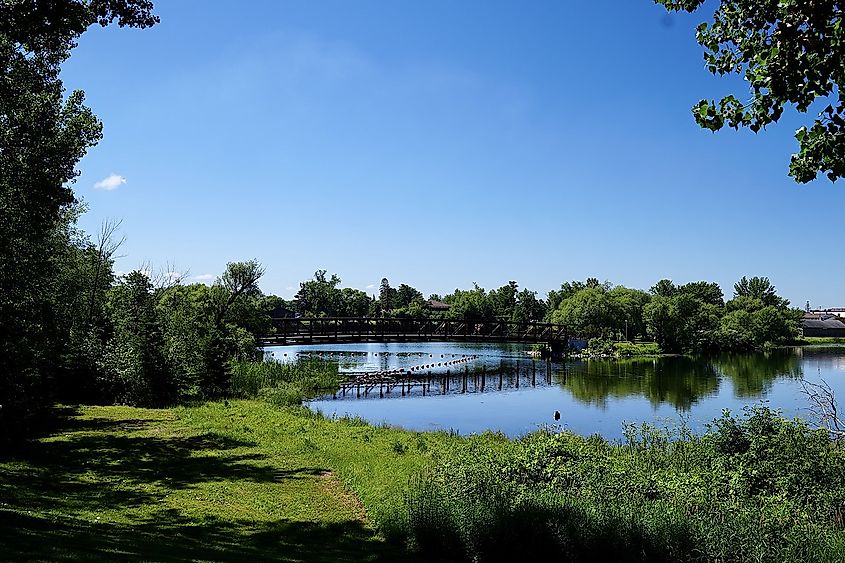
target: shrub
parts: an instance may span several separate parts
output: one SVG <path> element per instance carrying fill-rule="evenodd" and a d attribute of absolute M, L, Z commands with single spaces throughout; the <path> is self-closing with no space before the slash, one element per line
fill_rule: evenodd
<path fill-rule="evenodd" d="M 629 428 L 625 444 L 611 444 L 598 437 L 585 438 L 569 433 L 537 432 L 513 443 L 485 436 L 469 438 L 433 466 L 414 478 L 406 498 L 408 535 L 419 550 L 428 555 L 455 557 L 468 561 L 537 560 L 541 558 L 572 561 L 614 560 L 621 561 L 840 561 L 845 553 L 842 516 L 845 500 L 845 453 L 840 443 L 798 421 L 787 420 L 765 407 L 754 407 L 738 418 L 726 413 L 702 436 L 645 427 Z"/>

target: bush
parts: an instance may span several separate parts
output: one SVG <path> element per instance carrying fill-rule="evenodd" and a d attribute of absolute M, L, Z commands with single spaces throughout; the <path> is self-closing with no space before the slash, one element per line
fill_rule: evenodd
<path fill-rule="evenodd" d="M 755 407 L 738 418 L 726 413 L 702 436 L 658 430 L 647 426 L 628 429 L 626 444 L 611 444 L 598 437 L 584 438 L 568 433 L 539 432 L 512 443 L 489 436 L 473 437 L 413 480 L 406 498 L 408 537 L 426 555 L 458 557 L 467 561 L 534 560 L 542 558 L 572 561 L 614 560 L 623 561 L 840 561 L 845 553 L 842 515 L 845 510 L 845 454 L 841 445 L 822 432 L 811 430 L 802 422 L 787 420 L 765 407 Z"/>

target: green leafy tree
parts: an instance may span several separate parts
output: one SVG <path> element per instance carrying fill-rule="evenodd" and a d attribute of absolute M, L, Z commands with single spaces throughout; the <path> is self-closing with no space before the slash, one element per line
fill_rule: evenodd
<path fill-rule="evenodd" d="M 832 181 L 845 176 L 845 105 L 840 94 L 845 83 L 842 61 L 845 56 L 845 29 L 842 25 L 843 4 L 837 0 L 720 0 L 711 21 L 698 25 L 696 39 L 705 50 L 704 58 L 707 69 L 717 75 L 742 74 L 751 89 L 746 101 L 729 94 L 720 101 L 702 100 L 692 109 L 695 120 L 702 127 L 716 132 L 726 125 L 734 128 L 747 127 L 755 132 L 780 119 L 786 105 L 793 106 L 799 113 L 807 113 L 816 101 L 827 104 L 809 128 L 801 127 L 795 134 L 800 150 L 791 157 L 789 173 L 797 182 L 809 182 L 822 172 Z M 705 4 L 704 0 L 654 0 L 671 11 L 694 11 Z"/>
<path fill-rule="evenodd" d="M 734 285 L 735 297 L 725 304 L 726 313 L 722 320 L 718 336 L 719 347 L 723 349 L 742 350 L 757 348 L 769 343 L 776 343 L 796 338 L 798 331 L 798 324 L 803 313 L 798 309 L 790 308 L 787 300 L 777 295 L 775 288 L 767 278 L 759 277 L 743 278 Z"/>
<path fill-rule="evenodd" d="M 678 292 L 671 296 L 655 295 L 643 310 L 643 316 L 647 331 L 664 352 L 675 353 L 696 351 L 709 347 L 718 328 L 722 310 L 713 304 L 706 303 L 688 293 Z"/>
<path fill-rule="evenodd" d="M 571 333 L 580 337 L 592 338 L 604 336 L 615 328 L 617 315 L 613 302 L 605 289 L 599 286 L 588 286 L 561 302 L 558 309 L 553 313 L 551 318 L 552 322 L 567 325 Z"/>
<path fill-rule="evenodd" d="M 145 28 L 157 23 L 157 18 L 151 13 L 152 5 L 148 0 L 7 0 L 0 4 L 0 66 L 3 78 L 0 84 L 0 283 L 0 440 L 11 438 L 24 431 L 47 400 L 46 378 L 55 373 L 58 343 L 67 336 L 57 332 L 63 325 L 56 320 L 50 292 L 59 267 L 52 255 L 55 230 L 62 220 L 62 212 L 75 202 L 71 186 L 78 173 L 76 166 L 82 157 L 101 137 L 101 124 L 84 104 L 84 95 L 80 90 L 67 94 L 59 77 L 61 66 L 68 58 L 79 37 L 93 24 L 106 26 L 113 22 L 125 26 Z"/>
<path fill-rule="evenodd" d="M 382 278 L 379 291 L 379 308 L 383 315 L 388 315 L 392 310 L 398 306 L 398 297 L 396 289 L 391 287 L 387 278 Z"/>
<path fill-rule="evenodd" d="M 616 316 L 614 324 L 615 329 L 622 335 L 631 340 L 639 336 L 646 336 L 647 332 L 643 316 L 644 307 L 651 301 L 651 296 L 646 292 L 621 286 L 617 286 L 610 290 L 608 295 L 612 303 Z"/>
<path fill-rule="evenodd" d="M 264 269 L 255 259 L 250 261 L 229 263 L 224 273 L 211 288 L 211 325 L 203 347 L 205 371 L 200 382 L 200 390 L 205 397 L 219 396 L 228 392 L 230 375 L 228 365 L 231 360 L 254 359 L 258 356 L 257 346 L 257 338 L 263 330 L 269 331 L 269 320 L 260 307 L 262 295 L 257 283 L 264 274 Z"/>
<path fill-rule="evenodd" d="M 343 288 L 340 292 L 340 304 L 337 315 L 347 317 L 363 317 L 367 315 L 369 311 L 371 303 L 370 297 L 364 292 L 360 290 L 352 288 Z"/>
<path fill-rule="evenodd" d="M 172 378 L 168 377 L 165 360 L 163 356 L 164 340 L 157 321 L 155 292 L 149 278 L 138 270 L 124 276 L 109 292 L 106 308 L 111 324 L 111 334 L 102 359 L 103 385 L 109 399 L 116 402 L 144 406 L 160 406 L 173 400 L 175 392 Z"/>
<path fill-rule="evenodd" d="M 255 360 L 261 356 L 257 346 L 258 338 L 271 330 L 268 313 L 275 305 L 277 299 L 269 299 L 260 293 L 258 282 L 264 271 L 258 261 L 228 263 L 226 272 L 210 287 L 200 284 L 165 288 L 159 292 L 156 308 L 157 318 L 163 337 L 163 352 L 169 375 L 179 396 L 183 398 L 211 398 L 226 394 L 229 389 L 229 363 L 234 360 Z"/>
<path fill-rule="evenodd" d="M 203 284 L 178 285 L 164 289 L 159 295 L 156 305 L 157 318 L 164 340 L 163 355 L 170 375 L 181 398 L 198 398 L 202 396 L 202 384 L 209 367 L 206 360 L 210 357 L 208 349 L 216 335 L 214 321 L 215 308 L 212 288 Z"/>
<path fill-rule="evenodd" d="M 517 304 L 518 284 L 514 281 L 510 281 L 509 283 L 497 289 L 491 290 L 487 297 L 494 315 L 497 319 L 506 320 L 512 320 Z"/>
<path fill-rule="evenodd" d="M 317 270 L 313 279 L 300 283 L 300 289 L 295 297 L 300 312 L 307 317 L 336 316 L 340 306 L 341 294 L 339 287 L 341 280 L 335 273 L 330 278 L 326 278 L 326 270 Z"/>
<path fill-rule="evenodd" d="M 777 295 L 776 289 L 771 283 L 767 277 L 753 277 L 749 279 L 744 276 L 734 285 L 735 297 L 747 297 L 761 301 L 764 305 L 768 306 L 787 307 L 789 302 Z"/>
<path fill-rule="evenodd" d="M 678 289 L 672 281 L 667 279 L 660 279 L 655 285 L 650 288 L 650 293 L 655 296 L 662 297 L 672 297 L 677 293 Z"/>
<path fill-rule="evenodd" d="M 54 380 L 53 389 L 55 398 L 64 401 L 101 400 L 98 384 L 100 360 L 104 351 L 105 340 L 111 327 L 105 308 L 109 291 L 114 281 L 113 268 L 113 256 L 123 241 L 114 239 L 114 233 L 119 223 L 105 222 L 95 242 L 75 226 L 76 219 L 84 209 L 78 205 L 72 205 L 63 212 L 64 219 L 56 226 L 51 255 L 55 269 L 49 289 L 45 293 L 52 298 L 50 306 L 53 316 L 53 332 L 56 336 Z"/>
<path fill-rule="evenodd" d="M 495 316 L 485 290 L 476 284 L 472 284 L 475 286 L 470 290 L 461 290 L 457 289 L 451 294 L 444 296 L 444 302 L 450 305 L 450 309 L 446 313 L 446 318 L 464 320 L 481 321 L 492 320 Z"/>
<path fill-rule="evenodd" d="M 535 322 L 544 320 L 547 310 L 547 304 L 542 300 L 537 298 L 537 293 L 528 289 L 524 289 L 516 295 L 516 304 L 512 316 L 512 320 L 520 322 Z"/>
<path fill-rule="evenodd" d="M 714 282 L 699 281 L 685 284 L 677 288 L 678 292 L 688 294 L 701 301 L 719 307 L 724 307 L 724 298 L 723 293 L 719 285 Z"/>
<path fill-rule="evenodd" d="M 404 283 L 399 285 L 396 291 L 396 298 L 397 302 L 396 306 L 401 307 L 407 307 L 416 301 L 423 300 L 423 294 L 415 288 Z"/>
<path fill-rule="evenodd" d="M 588 278 L 585 283 L 577 280 L 570 282 L 565 282 L 561 284 L 560 290 L 553 290 L 549 292 L 547 301 L 548 307 L 548 316 L 558 309 L 562 301 L 572 296 L 578 292 L 586 288 L 602 288 L 606 290 L 610 289 L 610 283 L 601 284 L 597 278 Z"/>

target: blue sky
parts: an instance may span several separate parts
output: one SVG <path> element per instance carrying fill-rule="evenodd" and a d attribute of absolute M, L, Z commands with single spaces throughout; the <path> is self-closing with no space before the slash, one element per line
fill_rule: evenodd
<path fill-rule="evenodd" d="M 339 273 L 345 286 L 375 291 L 381 277 L 414 285 L 427 294 L 478 284 L 493 289 L 512 279 L 544 295 L 563 281 L 591 276 L 644 290 L 663 276 L 681 282 L 705 279 L 719 282 L 727 294 L 741 275 L 767 275 L 795 305 L 844 306 L 840 288 L 845 266 L 836 253 L 842 238 L 843 187 L 823 180 L 799 187 L 787 175 L 789 155 L 795 150 L 794 132 L 807 118 L 790 113 L 764 133 L 700 131 L 689 111 L 699 98 L 746 92 L 740 78 L 715 78 L 705 71 L 693 28 L 706 14 L 669 16 L 648 0 L 617 0 L 609 2 L 392 1 L 236 2 L 157 2 L 162 24 L 150 30 L 91 29 L 63 69 L 66 87 L 85 89 L 88 103 L 104 123 L 104 140 L 84 158 L 75 191 L 91 207 L 80 223 L 92 233 L 105 218 L 120 219 L 127 240 L 116 268 L 126 271 L 147 263 L 163 268 L 168 262 L 201 281 L 220 273 L 228 261 L 257 258 L 267 267 L 262 289 L 288 297 L 318 268 Z"/>

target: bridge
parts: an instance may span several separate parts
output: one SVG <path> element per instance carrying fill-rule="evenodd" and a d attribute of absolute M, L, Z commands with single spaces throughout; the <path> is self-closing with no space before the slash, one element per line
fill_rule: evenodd
<path fill-rule="evenodd" d="M 336 317 L 316 318 L 285 318 L 271 318 L 274 332 L 259 339 L 263 345 L 381 342 L 465 341 L 472 342 L 545 344 L 551 352 L 560 352 L 567 347 L 570 336 L 565 325 L 538 322 L 449 320 L 418 318 Z"/>

